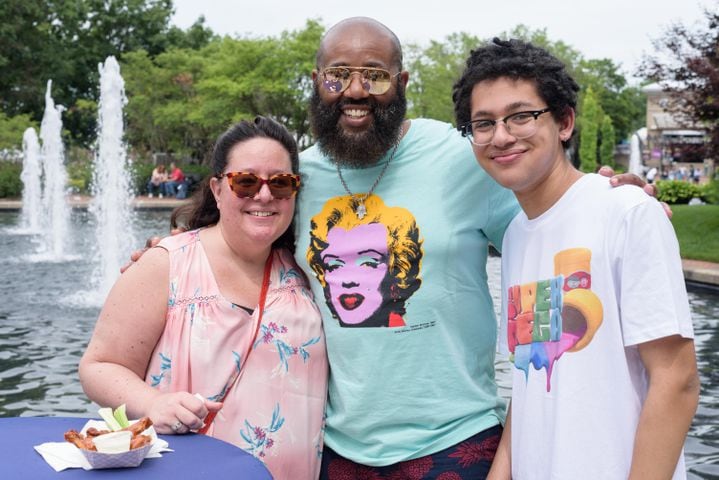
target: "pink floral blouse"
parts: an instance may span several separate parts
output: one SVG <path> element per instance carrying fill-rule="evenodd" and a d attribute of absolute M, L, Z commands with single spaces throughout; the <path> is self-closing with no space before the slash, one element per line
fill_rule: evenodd
<path fill-rule="evenodd" d="M 328 366 L 320 315 L 304 275 L 296 265 L 291 253 L 285 250 L 274 250 L 269 287 L 261 326 L 255 341 L 251 346 L 259 311 L 258 305 L 251 313 L 225 299 L 220 293 L 199 237 L 199 229 L 163 239 L 159 246 L 168 250 L 170 258 L 170 294 L 165 328 L 153 353 L 146 376 L 146 382 L 163 391 L 188 391 L 212 400 L 221 400 L 240 364 L 243 370 L 238 382 L 233 385 L 208 434 L 238 446 L 264 462 L 275 479 L 318 478 L 323 438 L 323 417 L 326 398 Z"/>

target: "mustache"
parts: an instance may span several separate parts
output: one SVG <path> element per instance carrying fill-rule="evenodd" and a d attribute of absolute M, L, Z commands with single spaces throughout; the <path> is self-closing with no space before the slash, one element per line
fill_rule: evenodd
<path fill-rule="evenodd" d="M 396 94 L 380 102 L 372 96 L 357 99 L 345 97 L 326 102 L 321 98 L 319 88 L 316 84 L 310 99 L 310 121 L 311 129 L 320 149 L 335 162 L 341 165 L 359 168 L 374 164 L 395 145 L 404 120 L 406 109 L 406 100 L 403 88 L 398 88 Z M 367 128 L 359 132 L 346 132 L 340 122 L 346 108 L 362 107 L 368 109 L 373 118 Z"/>
<path fill-rule="evenodd" d="M 375 114 L 380 107 L 376 100 L 370 98 L 362 99 L 351 99 L 343 98 L 332 105 L 327 107 L 335 121 L 335 122 L 339 121 L 340 116 L 342 115 L 345 108 L 360 107 L 367 107 L 370 113 Z"/>
<path fill-rule="evenodd" d="M 369 106 L 373 108 L 377 108 L 377 104 L 376 100 L 370 98 L 360 99 L 353 99 L 343 98 L 335 104 L 338 108 L 342 108 L 349 105 L 356 106 L 360 105 L 365 106 Z"/>

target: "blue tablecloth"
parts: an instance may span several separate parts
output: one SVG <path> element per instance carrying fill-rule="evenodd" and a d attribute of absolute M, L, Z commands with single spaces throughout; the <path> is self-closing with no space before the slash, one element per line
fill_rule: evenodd
<path fill-rule="evenodd" d="M 246 480 L 273 480 L 265 466 L 250 454 L 231 444 L 203 435 L 161 435 L 175 452 L 164 452 L 162 458 L 145 459 L 138 468 L 98 470 L 69 469 L 56 473 L 32 447 L 43 443 L 64 441 L 64 433 L 70 429 L 80 430 L 88 419 L 84 418 L 50 417 L 0 418 L 0 479 L 17 479 L 24 478 L 36 480 L 48 479 L 59 480 L 85 479 L 90 480 L 99 478 L 108 479 L 209 479 L 236 478 Z"/>

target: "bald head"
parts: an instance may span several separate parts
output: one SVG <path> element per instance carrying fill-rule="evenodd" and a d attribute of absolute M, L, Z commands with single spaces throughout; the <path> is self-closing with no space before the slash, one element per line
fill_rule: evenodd
<path fill-rule="evenodd" d="M 388 27 L 374 19 L 367 17 L 352 17 L 343 20 L 329 28 L 321 40 L 320 44 L 316 57 L 316 64 L 319 68 L 324 65 L 327 47 L 339 42 L 347 42 L 354 38 L 358 39 L 371 38 L 378 40 L 383 38 L 387 40 L 387 47 L 390 52 L 392 61 L 400 71 L 402 68 L 402 55 L 401 44 L 397 36 Z"/>

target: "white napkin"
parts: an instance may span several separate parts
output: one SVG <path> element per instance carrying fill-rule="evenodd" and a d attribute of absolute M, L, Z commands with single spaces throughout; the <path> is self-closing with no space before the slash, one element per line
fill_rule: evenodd
<path fill-rule="evenodd" d="M 91 466 L 85 457 L 77 447 L 69 442 L 65 441 L 61 442 L 48 442 L 33 447 L 53 469 L 58 472 L 70 468 L 82 468 L 85 470 L 92 470 Z M 158 458 L 162 456 L 160 452 L 172 452 L 167 441 L 158 438 L 152 426 L 142 433 L 149 434 L 153 439 L 152 446 L 144 458 Z M 89 420 L 82 429 L 80 433 L 84 433 L 88 428 L 93 427 L 102 430 L 107 428 L 106 424 L 100 420 Z M 65 433 L 60 431 L 59 436 Z"/>

